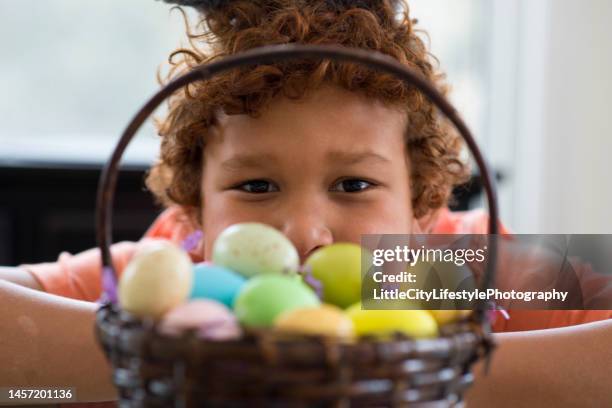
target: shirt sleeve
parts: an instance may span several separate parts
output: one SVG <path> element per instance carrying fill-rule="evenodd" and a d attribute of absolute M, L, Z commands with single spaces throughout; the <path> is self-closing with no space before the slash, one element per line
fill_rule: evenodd
<path fill-rule="evenodd" d="M 489 217 L 487 212 L 482 209 L 478 209 L 466 211 L 451 212 L 448 208 L 443 208 L 439 213 L 438 218 L 431 232 L 434 234 L 487 234 L 488 230 Z M 511 233 L 509 229 L 503 224 L 499 222 L 499 232 L 503 235 L 507 235 Z"/>
<path fill-rule="evenodd" d="M 90 301 L 95 301 L 101 296 L 101 272 L 102 268 L 100 252 L 98 248 L 85 251 L 75 255 L 65 252 L 61 253 L 55 262 L 21 265 L 20 267 L 30 272 L 41 285 L 45 292 L 74 299 Z M 136 249 L 138 244 L 134 242 L 121 242 L 111 246 L 111 253 L 115 269 L 120 273 L 128 263 Z"/>
<path fill-rule="evenodd" d="M 612 319 L 612 310 L 513 310 L 509 312 L 510 319 L 497 318 L 493 326 L 493 332 L 509 332 L 557 328 L 582 324 L 598 321 Z"/>
<path fill-rule="evenodd" d="M 40 284 L 45 292 L 74 299 L 90 301 L 96 301 L 101 296 L 101 273 L 102 269 L 100 251 L 96 248 L 76 254 L 65 252 L 61 253 L 55 262 L 19 265 L 24 269 L 29 271 Z M 171 241 L 178 244 L 183 240 L 188 233 L 186 223 L 182 222 L 181 216 L 182 212 L 177 208 L 173 207 L 162 212 L 145 234 L 144 239 L 138 242 L 121 242 L 112 245 L 110 249 L 115 269 L 119 277 L 139 246 L 151 239 L 161 239 Z"/>
<path fill-rule="evenodd" d="M 569 262 L 576 274 L 581 286 L 583 301 L 586 307 L 590 309 L 610 309 L 610 302 L 612 299 L 612 276 L 602 274 L 594 270 L 591 264 L 583 261 L 576 257 L 569 257 Z"/>
<path fill-rule="evenodd" d="M 498 314 L 493 325 L 493 332 L 507 332 L 556 328 L 593 322 L 603 320 L 612 319 L 612 310 L 512 310 L 508 312 L 509 319 L 505 319 Z M 481 209 L 468 211 L 452 212 L 447 209 L 443 209 L 440 214 L 432 233 L 445 234 L 486 234 L 487 232 L 489 218 L 487 212 Z M 581 280 L 585 293 L 592 296 L 601 289 L 601 276 L 586 268 L 580 270 Z M 500 233 L 504 235 L 512 234 L 507 227 L 500 223 Z"/>

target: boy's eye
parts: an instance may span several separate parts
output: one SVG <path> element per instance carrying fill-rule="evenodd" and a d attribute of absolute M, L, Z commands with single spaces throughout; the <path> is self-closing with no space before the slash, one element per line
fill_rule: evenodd
<path fill-rule="evenodd" d="M 274 192 L 279 191 L 278 187 L 273 183 L 263 180 L 251 180 L 234 187 L 245 192 L 257 194 Z"/>
<path fill-rule="evenodd" d="M 337 183 L 334 187 L 334 191 L 345 192 L 350 193 L 361 192 L 366 190 L 374 186 L 374 184 L 365 180 L 359 179 L 346 179 Z"/>

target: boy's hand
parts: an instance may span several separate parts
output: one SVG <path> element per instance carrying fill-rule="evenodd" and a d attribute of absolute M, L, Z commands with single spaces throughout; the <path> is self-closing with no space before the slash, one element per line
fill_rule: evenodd
<path fill-rule="evenodd" d="M 43 289 L 39 282 L 38 282 L 30 272 L 24 269 L 16 267 L 0 267 L 0 280 L 4 280 L 22 286 L 32 289 L 42 291 Z"/>

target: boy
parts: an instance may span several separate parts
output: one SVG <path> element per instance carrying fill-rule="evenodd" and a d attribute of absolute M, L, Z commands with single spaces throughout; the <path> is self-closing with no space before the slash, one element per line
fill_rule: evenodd
<path fill-rule="evenodd" d="M 302 261 L 318 247 L 341 241 L 358 242 L 362 234 L 434 232 L 447 233 L 485 233 L 486 215 L 481 212 L 451 215 L 445 207 L 453 186 L 464 180 L 468 168 L 460 158 L 461 142 L 440 120 L 430 102 L 397 79 L 348 64 L 313 61 L 297 61 L 229 72 L 172 97 L 168 117 L 160 125 L 162 144 L 159 162 L 153 167 L 147 182 L 151 191 L 169 208 L 145 235 L 149 238 L 161 238 L 179 242 L 196 230 L 203 230 L 202 242 L 190 253 L 194 261 L 208 260 L 215 237 L 227 226 L 241 221 L 259 221 L 273 226 L 288 236 L 297 247 Z M 101 401 L 114 399 L 108 366 L 92 336 L 94 302 L 100 295 L 99 257 L 96 250 L 73 256 L 64 253 L 56 263 L 4 271 L 4 277 L 32 288 L 80 300 L 70 300 L 34 292 L 0 280 L 0 294 L 6 307 L 0 308 L 0 321 L 7 322 L 0 357 L 10 363 L 0 376 L 0 385 L 75 386 L 82 401 Z M 206 39 L 212 53 L 194 46 L 173 53 L 171 77 L 213 58 L 267 44 L 288 43 L 332 43 L 375 50 L 391 55 L 442 87 L 425 47 L 416 34 L 408 14 L 397 20 L 396 1 L 233 1 L 197 1 L 210 31 L 192 37 Z M 569 329 L 500 335 L 491 376 L 478 378 L 467 399 L 477 405 L 590 405 L 612 400 L 606 381 L 612 353 L 607 347 L 612 331 L 610 321 Z M 607 318 L 606 312 L 524 314 L 512 313 L 509 329 L 544 328 Z M 113 247 L 115 266 L 121 271 L 139 244 L 124 242 Z"/>

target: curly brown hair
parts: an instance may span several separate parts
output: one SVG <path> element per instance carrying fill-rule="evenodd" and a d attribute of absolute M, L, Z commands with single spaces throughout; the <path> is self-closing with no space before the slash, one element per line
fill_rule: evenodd
<path fill-rule="evenodd" d="M 405 139 L 411 166 L 411 186 L 414 214 L 418 218 L 447 204 L 453 187 L 465 181 L 468 172 L 467 165 L 460 158 L 462 141 L 441 117 L 431 102 L 419 92 L 396 77 L 351 63 L 305 60 L 294 60 L 230 71 L 192 85 L 170 98 L 168 115 L 157 124 L 162 140 L 159 161 L 152 167 L 147 178 L 147 186 L 164 205 L 179 205 L 196 217 L 200 213 L 202 165 L 207 129 L 215 124 L 219 108 L 227 114 L 246 114 L 256 117 L 271 100 L 280 95 L 296 100 L 325 84 L 332 84 L 404 110 L 408 118 Z M 201 32 L 193 33 L 186 21 L 190 47 L 176 49 L 169 57 L 169 80 L 201 64 L 263 45 L 294 43 L 311 44 L 335 44 L 377 51 L 391 56 L 407 66 L 415 69 L 445 93 L 444 76 L 434 70 L 435 58 L 431 55 L 415 29 L 416 20 L 410 18 L 407 4 L 403 1 L 378 0 L 349 2 L 325 0 L 237 0 L 222 2 L 218 6 L 200 10 L 200 20 L 196 27 Z"/>

